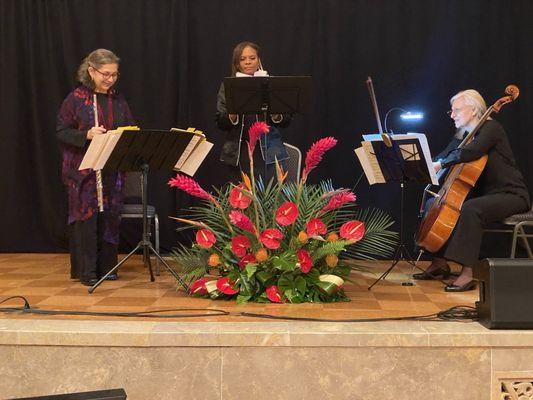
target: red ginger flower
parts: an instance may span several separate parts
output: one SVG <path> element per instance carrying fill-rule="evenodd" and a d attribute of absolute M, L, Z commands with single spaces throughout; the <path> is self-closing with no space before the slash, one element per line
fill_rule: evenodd
<path fill-rule="evenodd" d="M 356 220 L 352 220 L 345 223 L 341 226 L 340 231 L 340 236 L 346 240 L 359 241 L 364 235 L 365 231 L 365 227 L 364 222 Z"/>
<path fill-rule="evenodd" d="M 199 246 L 205 248 L 209 248 L 213 246 L 216 241 L 216 239 L 214 235 L 210 230 L 206 229 L 202 229 L 196 232 L 196 240 Z"/>
<path fill-rule="evenodd" d="M 321 139 L 314 143 L 308 151 L 306 157 L 305 162 L 305 166 L 302 179 L 305 183 L 307 176 L 311 170 L 315 168 L 322 159 L 325 152 L 329 150 L 337 144 L 337 140 L 332 137 L 327 137 Z"/>
<path fill-rule="evenodd" d="M 282 303 L 282 298 L 278 287 L 274 285 L 267 287 L 266 289 L 266 293 L 268 298 L 271 302 L 278 303 Z"/>
<path fill-rule="evenodd" d="M 252 199 L 243 193 L 243 189 L 245 189 L 244 184 L 241 184 L 231 189 L 229 197 L 230 205 L 234 208 L 242 209 L 246 209 L 251 203 Z"/>
<path fill-rule="evenodd" d="M 207 293 L 206 282 L 205 278 L 202 278 L 197 280 L 190 285 L 189 292 L 191 294 L 205 294 Z"/>
<path fill-rule="evenodd" d="M 278 229 L 274 229 L 270 228 L 272 229 L 265 229 L 260 235 L 260 239 L 263 244 L 269 249 L 273 249 L 274 250 L 279 248 L 280 246 L 280 242 L 283 237 L 283 235 Z"/>
<path fill-rule="evenodd" d="M 300 268 L 303 273 L 308 273 L 312 267 L 313 263 L 312 259 L 310 255 L 306 250 L 301 249 L 296 252 L 296 253 L 299 264 L 300 264 Z"/>
<path fill-rule="evenodd" d="M 249 150 L 252 154 L 253 153 L 257 142 L 262 134 L 266 134 L 269 130 L 269 126 L 264 122 L 256 122 L 249 128 L 248 132 L 249 138 Z"/>
<path fill-rule="evenodd" d="M 350 202 L 354 202 L 356 199 L 356 195 L 350 191 L 346 192 L 341 192 L 334 195 L 330 198 L 328 203 L 319 213 L 319 216 L 331 210 L 337 209 L 346 203 Z"/>
<path fill-rule="evenodd" d="M 287 201 L 280 206 L 276 212 L 276 222 L 282 226 L 286 226 L 291 224 L 297 219 L 298 215 L 298 209 L 295 203 L 290 201 Z"/>
<path fill-rule="evenodd" d="M 306 227 L 307 235 L 310 236 L 315 236 L 319 235 L 326 234 L 327 230 L 326 226 L 322 220 L 318 218 L 314 218 L 307 222 Z"/>
<path fill-rule="evenodd" d="M 231 242 L 232 250 L 234 254 L 238 257 L 244 257 L 246 254 L 248 249 L 251 247 L 249 239 L 246 236 L 242 235 L 238 235 L 233 238 Z"/>
<path fill-rule="evenodd" d="M 250 254 L 247 254 L 243 257 L 241 259 L 238 263 L 239 266 L 241 270 L 245 268 L 248 263 L 254 263 L 257 261 L 255 255 L 252 253 L 248 253 Z"/>
<path fill-rule="evenodd" d="M 233 286 L 236 282 L 231 282 L 229 281 L 229 277 L 226 277 L 228 276 L 217 279 L 216 284 L 218 290 L 223 293 L 228 295 L 232 295 L 238 293 L 238 289 L 234 289 Z"/>
<path fill-rule="evenodd" d="M 211 201 L 213 200 L 212 196 L 208 193 L 193 179 L 184 175 L 177 174 L 175 178 L 170 179 L 168 183 L 170 187 L 176 187 L 184 191 L 190 195 L 196 197 Z"/>
<path fill-rule="evenodd" d="M 230 222 L 239 228 L 245 231 L 251 232 L 253 233 L 255 229 L 250 219 L 244 214 L 238 211 L 234 210 L 232 210 L 229 215 Z"/>

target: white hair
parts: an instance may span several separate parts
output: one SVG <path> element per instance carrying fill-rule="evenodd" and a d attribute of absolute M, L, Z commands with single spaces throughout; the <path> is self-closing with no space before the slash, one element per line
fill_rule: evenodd
<path fill-rule="evenodd" d="M 467 89 L 459 92 L 450 99 L 450 103 L 452 106 L 454 102 L 460 98 L 463 98 L 466 104 L 473 107 L 476 118 L 481 118 L 487 109 L 487 106 L 485 101 L 479 92 L 473 89 Z"/>

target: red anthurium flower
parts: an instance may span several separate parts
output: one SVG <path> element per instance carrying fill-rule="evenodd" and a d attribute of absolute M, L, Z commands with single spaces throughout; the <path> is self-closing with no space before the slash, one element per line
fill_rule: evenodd
<path fill-rule="evenodd" d="M 242 235 L 237 235 L 239 236 L 234 237 L 231 242 L 232 246 L 232 250 L 234 254 L 238 257 L 244 257 L 246 254 L 251 245 L 249 240 L 246 236 Z"/>
<path fill-rule="evenodd" d="M 257 261 L 255 255 L 252 253 L 248 253 L 250 254 L 247 254 L 243 257 L 241 259 L 238 263 L 239 266 L 241 270 L 245 268 L 248 263 L 254 263 Z"/>
<path fill-rule="evenodd" d="M 228 295 L 233 295 L 237 293 L 238 293 L 238 289 L 233 289 L 234 282 L 230 282 L 228 277 L 221 277 L 223 278 L 219 278 L 216 282 L 217 289 L 221 292 Z"/>
<path fill-rule="evenodd" d="M 276 212 L 276 222 L 282 226 L 286 226 L 291 224 L 297 219 L 298 215 L 298 210 L 296 204 L 289 201 L 284 203 L 280 206 Z"/>
<path fill-rule="evenodd" d="M 274 250 L 279 248 L 280 246 L 280 242 L 283 237 L 283 234 L 277 229 L 265 229 L 260 235 L 260 239 L 264 246 L 268 248 L 268 249 L 272 249 Z"/>
<path fill-rule="evenodd" d="M 268 298 L 271 302 L 278 303 L 282 303 L 282 298 L 278 287 L 274 285 L 267 287 L 266 289 L 266 293 Z"/>
<path fill-rule="evenodd" d="M 240 211 L 232 210 L 229 214 L 229 216 L 230 222 L 239 228 L 245 231 L 251 232 L 253 233 L 254 232 L 254 228 L 253 224 L 249 218 L 244 214 Z"/>
<path fill-rule="evenodd" d="M 327 230 L 327 228 L 320 218 L 314 218 L 307 222 L 306 229 L 306 231 L 308 236 L 314 236 L 326 234 Z"/>
<path fill-rule="evenodd" d="M 251 198 L 245 195 L 242 191 L 245 188 L 243 183 L 231 189 L 229 198 L 230 204 L 233 208 L 245 209 L 251 204 L 252 200 Z"/>
<path fill-rule="evenodd" d="M 347 240 L 359 241 L 364 235 L 365 231 L 365 227 L 364 222 L 356 220 L 352 220 L 345 223 L 341 226 L 340 231 L 340 236 Z"/>
<path fill-rule="evenodd" d="M 189 288 L 189 293 L 192 294 L 205 294 L 207 293 L 206 282 L 205 278 L 201 278 L 192 283 Z"/>
<path fill-rule="evenodd" d="M 313 263 L 312 259 L 309 253 L 305 250 L 301 249 L 296 252 L 297 258 L 300 265 L 300 268 L 303 273 L 308 273 L 312 267 Z"/>
<path fill-rule="evenodd" d="M 209 248 L 213 246 L 213 245 L 216 241 L 216 239 L 214 235 L 210 230 L 206 229 L 202 229 L 198 231 L 197 230 L 196 239 L 196 240 L 199 245 L 200 246 L 204 248 Z"/>

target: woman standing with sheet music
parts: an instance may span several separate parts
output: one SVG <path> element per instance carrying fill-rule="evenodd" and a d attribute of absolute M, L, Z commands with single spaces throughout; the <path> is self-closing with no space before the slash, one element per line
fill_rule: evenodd
<path fill-rule="evenodd" d="M 251 125 L 257 121 L 264 121 L 264 115 L 245 115 L 229 114 L 226 107 L 225 87 L 222 82 L 217 97 L 217 106 L 216 121 L 219 128 L 226 132 L 226 138 L 221 153 L 220 160 L 230 168 L 228 174 L 231 182 L 237 182 L 241 180 L 240 171 L 249 172 L 249 160 L 246 143 L 248 139 L 247 132 Z M 279 127 L 285 127 L 289 125 L 292 116 L 287 114 L 268 114 L 266 123 L 270 126 L 270 130 L 261 140 L 261 145 L 256 147 L 254 154 L 254 169 L 257 176 L 261 175 L 264 179 L 268 180 L 274 175 L 276 158 L 280 163 L 288 158 L 282 139 Z M 259 45 L 251 42 L 241 42 L 234 47 L 232 59 L 232 77 L 268 76 L 267 72 L 262 68 Z"/>
<path fill-rule="evenodd" d="M 61 144 L 63 158 L 62 167 L 62 179 L 67 188 L 68 198 L 68 221 L 70 240 L 71 278 L 80 279 L 82 284 L 92 286 L 117 263 L 117 252 L 124 173 L 102 171 L 103 199 L 102 197 L 103 212 L 99 212 L 99 200 L 97 196 L 97 174 L 89 169 L 79 171 L 78 168 L 91 140 L 96 136 L 121 126 L 134 125 L 134 121 L 125 98 L 114 90 L 114 86 L 119 76 L 119 58 L 111 51 L 104 49 L 97 49 L 89 54 L 82 62 L 77 73 L 77 79 L 81 84 L 68 95 L 63 102 L 57 116 L 56 134 Z M 118 279 L 117 274 L 112 274 L 107 279 Z"/>

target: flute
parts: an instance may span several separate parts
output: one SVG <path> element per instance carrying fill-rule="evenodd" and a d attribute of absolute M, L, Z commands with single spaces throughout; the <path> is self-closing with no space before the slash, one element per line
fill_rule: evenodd
<path fill-rule="evenodd" d="M 96 187 L 97 197 L 99 212 L 104 212 L 103 195 L 103 189 L 102 174 L 101 170 L 95 170 L 96 176 Z M 98 116 L 97 99 L 97 95 L 93 93 L 93 99 L 94 119 L 94 123 L 95 127 L 99 127 Z"/>

